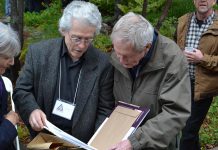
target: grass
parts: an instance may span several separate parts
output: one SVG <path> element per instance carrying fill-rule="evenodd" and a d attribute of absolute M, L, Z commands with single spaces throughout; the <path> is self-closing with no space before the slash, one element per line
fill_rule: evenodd
<path fill-rule="evenodd" d="M 211 148 L 215 146 L 218 146 L 218 114 L 218 97 L 216 97 L 213 102 L 211 106 L 207 115 L 206 119 L 205 119 L 200 131 L 200 140 L 202 145 L 202 149 L 204 150 L 205 149 Z"/>

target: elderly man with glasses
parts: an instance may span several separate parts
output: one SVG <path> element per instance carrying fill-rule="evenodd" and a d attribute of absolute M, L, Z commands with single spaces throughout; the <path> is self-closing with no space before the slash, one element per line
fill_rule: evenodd
<path fill-rule="evenodd" d="M 48 120 L 66 132 L 76 137 L 84 142 L 87 142 L 93 134 L 95 130 L 110 113 L 114 105 L 114 101 L 112 92 L 113 82 L 112 67 L 109 62 L 107 55 L 101 52 L 92 46 L 92 41 L 95 36 L 100 31 L 102 18 L 100 13 L 96 6 L 88 2 L 80 1 L 73 1 L 65 8 L 62 16 L 59 21 L 59 31 L 64 37 L 41 42 L 30 46 L 26 58 L 25 64 L 16 83 L 14 98 L 15 104 L 25 123 L 29 128 L 32 136 L 34 136 L 35 131 L 41 131 L 45 123 L 46 119 Z"/>

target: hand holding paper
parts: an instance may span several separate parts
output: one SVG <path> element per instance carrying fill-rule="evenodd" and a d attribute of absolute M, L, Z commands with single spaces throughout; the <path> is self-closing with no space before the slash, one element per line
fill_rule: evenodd
<path fill-rule="evenodd" d="M 37 109 L 35 110 L 31 113 L 29 118 L 29 122 L 33 130 L 37 131 L 41 131 L 44 127 L 45 126 L 46 116 L 43 111 L 39 110 L 41 109 Z"/>

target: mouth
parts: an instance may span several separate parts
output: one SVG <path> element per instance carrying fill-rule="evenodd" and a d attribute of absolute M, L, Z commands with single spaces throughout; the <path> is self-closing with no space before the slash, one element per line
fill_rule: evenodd
<path fill-rule="evenodd" d="M 81 50 L 75 50 L 75 52 L 80 53 L 83 51 Z"/>
<path fill-rule="evenodd" d="M 200 3 L 199 6 L 200 6 L 204 7 L 208 5 L 204 3 Z"/>

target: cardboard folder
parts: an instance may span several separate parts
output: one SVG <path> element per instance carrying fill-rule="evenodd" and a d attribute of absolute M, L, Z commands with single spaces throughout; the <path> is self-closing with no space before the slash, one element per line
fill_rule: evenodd
<path fill-rule="evenodd" d="M 108 119 L 106 119 L 102 125 L 99 128 L 94 135 L 90 140 L 88 144 L 89 145 L 99 150 L 105 150 L 116 144 L 121 141 L 126 139 L 136 130 L 150 110 L 146 108 L 133 105 L 122 102 L 118 102 L 118 105 Z"/>
<path fill-rule="evenodd" d="M 52 133 L 57 136 L 55 136 L 42 133 L 41 133 L 36 137 L 28 144 L 28 148 L 31 149 L 53 149 L 55 148 L 59 150 L 64 147 L 67 147 L 71 149 L 75 148 L 77 150 L 81 148 L 89 150 L 105 150 L 110 148 L 115 144 L 116 144 L 121 141 L 126 139 L 133 133 L 134 133 L 148 113 L 149 109 L 145 107 L 140 107 L 135 105 L 129 104 L 122 102 L 118 102 L 118 104 L 110 116 L 110 117 L 105 119 L 105 120 L 95 133 L 91 139 L 89 140 L 88 144 L 84 143 L 76 138 L 66 133 L 60 129 L 58 128 L 48 121 L 47 121 L 45 129 L 46 129 Z"/>
<path fill-rule="evenodd" d="M 39 133 L 27 146 L 28 149 L 41 150 L 51 150 L 49 149 L 58 150 L 81 150 L 81 149 L 64 140 L 61 139 L 56 136 L 44 133 Z"/>

